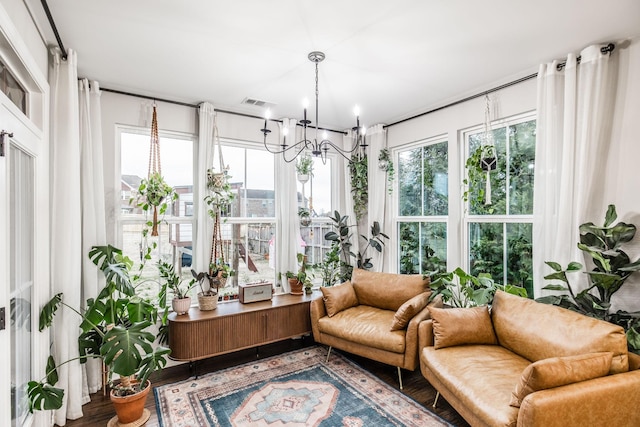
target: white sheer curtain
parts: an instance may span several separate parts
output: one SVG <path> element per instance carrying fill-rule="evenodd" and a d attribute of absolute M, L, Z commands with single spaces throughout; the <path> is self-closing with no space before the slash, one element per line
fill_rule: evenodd
<path fill-rule="evenodd" d="M 564 268 L 571 261 L 584 262 L 577 245 L 579 238 L 578 225 L 588 221 L 597 222 L 604 218 L 608 201 L 604 199 L 603 182 L 605 160 L 611 139 L 611 127 L 616 86 L 616 52 L 611 55 L 600 53 L 601 46 L 593 45 L 580 52 L 581 61 L 579 65 L 575 54 L 569 54 L 564 67 L 559 71 L 558 61 L 541 65 L 538 77 L 538 106 L 534 206 L 534 234 L 533 238 L 534 284 L 536 297 L 541 295 L 541 288 L 547 285 L 542 277 L 552 271 L 543 263 L 547 261 L 559 262 Z M 576 275 L 574 279 L 575 284 L 581 278 Z"/>
<path fill-rule="evenodd" d="M 81 212 L 81 184 L 77 66 L 77 57 L 75 51 L 69 49 L 67 60 L 63 60 L 60 52 L 56 50 L 53 54 L 50 73 L 51 103 L 51 201 L 51 272 L 52 294 L 64 293 L 65 303 L 79 310 L 81 305 L 81 267 L 82 263 Z M 58 368 L 59 379 L 57 386 L 66 389 L 62 407 L 53 414 L 55 423 L 62 426 L 66 424 L 66 418 L 75 419 L 82 416 L 82 372 L 80 364 L 77 360 Z M 78 356 L 78 338 L 80 319 L 76 314 L 68 310 L 61 310 L 56 317 L 53 332 L 53 353 L 56 361 L 61 362 Z"/>
<path fill-rule="evenodd" d="M 82 301 L 83 305 L 89 298 L 95 298 L 104 284 L 104 276 L 87 256 L 92 245 L 106 245 L 105 198 L 103 168 L 103 147 L 102 138 L 100 92 L 98 82 L 83 79 L 78 82 L 79 92 L 79 126 L 81 161 L 80 159 L 82 218 L 82 249 L 81 253 L 82 277 Z M 102 387 L 102 366 L 99 359 L 89 359 L 84 366 L 85 380 L 83 394 L 83 404 L 90 400 L 89 393 L 94 393 Z"/>
<path fill-rule="evenodd" d="M 368 223 L 363 234 L 370 238 L 370 228 L 375 220 L 379 223 L 382 231 L 389 235 L 385 227 L 387 226 L 386 218 L 387 196 L 388 194 L 386 189 L 387 179 L 386 173 L 378 168 L 378 158 L 381 151 L 386 145 L 386 129 L 380 124 L 367 128 L 367 137 L 369 145 L 368 178 L 369 197 L 368 206 Z M 382 253 L 377 252 L 374 248 L 369 248 L 368 254 L 362 254 L 365 256 L 371 256 L 372 271 L 382 271 L 388 267 L 387 255 L 388 251 L 384 249 Z"/>
<path fill-rule="evenodd" d="M 213 231 L 213 221 L 209 220 L 208 207 L 204 200 L 207 191 L 206 172 L 208 168 L 213 167 L 214 156 L 214 152 L 213 148 L 214 144 L 215 112 L 213 105 L 207 102 L 199 104 L 198 112 L 199 122 L 198 144 L 197 175 L 195 179 L 194 198 L 196 209 L 197 226 L 193 251 L 194 269 L 199 272 L 208 271 L 209 260 L 211 245 L 211 238 Z"/>
<path fill-rule="evenodd" d="M 275 158 L 275 175 L 277 192 L 275 211 L 276 219 L 275 248 L 276 257 L 275 262 L 276 276 L 281 275 L 281 282 L 284 292 L 291 292 L 285 276 L 286 271 L 297 272 L 297 255 L 301 240 L 300 225 L 298 214 L 298 198 L 297 191 L 295 161 L 289 163 L 285 162 L 281 154 L 277 154 Z M 279 125 L 280 131 L 278 144 L 282 143 L 284 127 L 288 129 L 288 135 L 291 140 L 297 141 L 296 119 L 283 119 Z"/>

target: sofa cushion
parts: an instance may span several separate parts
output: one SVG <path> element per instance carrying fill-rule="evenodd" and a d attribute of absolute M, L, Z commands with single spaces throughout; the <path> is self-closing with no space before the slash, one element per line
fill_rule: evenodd
<path fill-rule="evenodd" d="M 545 359 L 530 364 L 524 371 L 512 394 L 510 405 L 516 407 L 520 407 L 522 400 L 529 394 L 533 392 L 597 378 L 607 375 L 610 369 L 613 355 L 611 352 L 600 352 L 580 355 Z"/>
<path fill-rule="evenodd" d="M 443 348 L 453 346 L 471 344 L 483 344 L 494 345 L 498 343 L 496 338 L 487 306 L 474 307 L 470 308 L 438 308 L 429 306 L 429 310 L 433 321 L 434 345 L 435 349 Z"/>
<path fill-rule="evenodd" d="M 531 362 L 497 345 L 467 345 L 436 349 L 430 346 L 422 348 L 420 356 L 422 362 L 429 370 L 463 406 L 484 422 L 478 425 L 494 426 L 516 426 L 519 409 L 509 406 L 512 391 L 523 371 Z"/>
<path fill-rule="evenodd" d="M 410 299 L 401 306 L 395 313 L 390 331 L 405 329 L 412 318 L 426 307 L 429 302 L 430 292 L 424 292 Z"/>
<path fill-rule="evenodd" d="M 323 297 L 328 317 L 334 316 L 337 313 L 348 308 L 358 305 L 358 300 L 357 298 L 351 282 L 348 281 L 342 284 L 330 287 L 320 287 Z"/>
<path fill-rule="evenodd" d="M 359 303 L 365 305 L 389 310 L 396 311 L 407 301 L 418 294 L 425 292 L 430 292 L 429 283 L 429 278 L 418 274 L 414 275 L 406 275 L 376 272 L 372 272 L 360 269 L 354 269 L 351 280 Z"/>
<path fill-rule="evenodd" d="M 498 342 L 503 346 L 533 362 L 553 357 L 568 356 L 599 352 L 614 352 L 610 373 L 619 373 L 628 371 L 627 340 L 623 328 L 608 322 L 599 320 L 559 307 L 536 302 L 532 300 L 509 294 L 502 291 L 497 291 L 494 298 L 491 315 Z"/>
<path fill-rule="evenodd" d="M 341 338 L 355 343 L 396 353 L 404 353 L 406 330 L 388 331 L 395 312 L 363 305 L 359 305 L 340 312 L 330 318 L 326 316 L 318 319 L 318 328 L 321 333 Z"/>

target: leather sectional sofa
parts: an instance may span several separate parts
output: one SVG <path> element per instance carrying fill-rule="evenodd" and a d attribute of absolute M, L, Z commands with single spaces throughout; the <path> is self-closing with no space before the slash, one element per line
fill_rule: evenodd
<path fill-rule="evenodd" d="M 402 389 L 401 369 L 415 370 L 418 365 L 418 325 L 430 316 L 427 306 L 430 294 L 429 281 L 420 275 L 406 275 L 372 272 L 354 268 L 351 281 L 331 287 L 321 288 L 324 296 L 311 302 L 311 321 L 313 334 L 315 341 L 329 346 L 329 356 L 332 347 L 397 367 L 400 385 Z M 441 299 L 430 304 L 442 307 Z"/>
<path fill-rule="evenodd" d="M 566 426 L 640 426 L 640 411 L 637 406 L 640 395 L 640 373 L 637 355 L 627 352 L 627 343 L 624 331 L 621 327 L 561 308 L 544 304 L 498 291 L 490 311 L 486 306 L 467 309 L 432 309 L 431 318 L 421 323 L 419 330 L 421 373 L 471 426 L 538 426 L 543 427 Z"/>

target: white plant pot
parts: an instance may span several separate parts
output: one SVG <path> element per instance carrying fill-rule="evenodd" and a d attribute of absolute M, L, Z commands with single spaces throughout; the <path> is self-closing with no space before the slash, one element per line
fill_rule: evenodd
<path fill-rule="evenodd" d="M 309 175 L 307 174 L 297 174 L 297 178 L 300 183 L 303 184 L 304 184 L 309 181 Z"/>
<path fill-rule="evenodd" d="M 191 297 L 181 298 L 183 299 L 174 298 L 172 301 L 172 305 L 173 311 L 180 315 L 186 314 L 188 312 L 191 305 Z"/>

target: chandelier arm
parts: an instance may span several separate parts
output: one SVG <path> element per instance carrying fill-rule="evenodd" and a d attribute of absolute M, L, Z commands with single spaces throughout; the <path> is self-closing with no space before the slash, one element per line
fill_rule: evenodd
<path fill-rule="evenodd" d="M 342 150 L 342 149 L 329 140 L 322 140 L 321 144 L 323 155 L 322 154 L 323 160 L 323 164 L 327 163 L 326 162 L 326 152 L 328 151 L 328 147 L 326 148 L 324 147 L 329 146 L 333 148 L 334 148 L 337 153 L 350 162 L 352 162 L 350 158 L 345 155 L 351 153 L 356 150 L 348 151 Z"/>
<path fill-rule="evenodd" d="M 271 149 L 267 143 L 267 138 L 265 133 L 263 143 L 265 148 L 269 153 L 274 154 L 280 154 L 291 151 L 300 145 L 304 145 L 298 152 L 298 154 L 303 150 L 309 147 L 311 141 L 304 139 L 299 141 L 292 145 L 288 145 L 286 148 L 277 150 Z"/>

